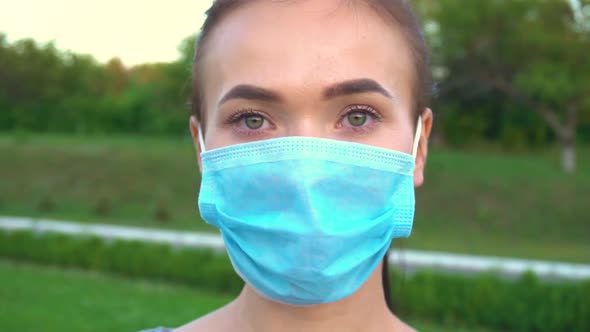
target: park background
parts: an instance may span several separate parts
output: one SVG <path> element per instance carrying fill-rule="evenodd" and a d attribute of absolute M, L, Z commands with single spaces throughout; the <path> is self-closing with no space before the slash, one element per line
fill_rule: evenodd
<path fill-rule="evenodd" d="M 195 37 L 209 1 L 168 2 L 142 10 L 142 3 L 119 7 L 113 3 L 100 7 L 91 1 L 64 1 L 60 6 L 30 0 L 18 5 L 3 2 L 0 18 L 0 215 L 29 217 L 193 231 L 216 232 L 199 217 L 196 204 L 200 176 L 188 127 L 191 66 Z M 400 248 L 590 264 L 590 1 L 542 0 L 414 0 L 432 51 L 432 61 L 437 87 L 432 105 L 435 121 L 424 186 L 417 191 L 417 211 L 412 237 L 393 242 Z M 228 302 L 241 285 L 224 256 L 183 249 L 133 243 L 115 243 L 23 232 L 0 232 L 0 280 L 4 286 L 0 291 L 0 327 L 6 330 L 43 331 L 132 331 L 160 325 L 178 326 Z M 590 331 L 590 282 L 545 281 L 530 273 L 511 281 L 491 273 L 475 276 L 441 274 L 434 271 L 408 276 L 394 270 L 391 283 L 402 316 L 424 331 Z M 47 30 L 59 23 L 88 44 L 78 44 L 57 31 L 48 41 Z M 3 27 L 2 23 L 16 20 L 25 20 L 26 36 Z M 194 18 L 181 24 L 170 6 Z M 163 55 L 160 41 L 169 40 L 183 31 Z M 149 32 L 169 25 L 176 26 L 175 34 Z M 135 53 L 109 54 L 102 39 L 111 41 L 115 51 Z M 101 36 L 84 33 L 90 24 Z"/>

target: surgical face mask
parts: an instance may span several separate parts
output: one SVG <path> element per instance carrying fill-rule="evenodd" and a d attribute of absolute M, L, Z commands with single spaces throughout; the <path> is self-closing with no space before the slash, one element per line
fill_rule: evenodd
<path fill-rule="evenodd" d="M 311 305 L 336 301 L 355 293 L 381 262 L 393 238 L 408 237 L 412 228 L 415 204 L 413 180 L 413 173 L 421 128 L 419 120 L 412 155 L 392 150 L 355 143 L 311 137 L 286 137 L 233 145 L 201 153 L 203 171 L 198 205 L 203 219 L 220 229 L 231 261 L 238 274 L 259 293 L 272 300 L 293 305 Z M 205 151 L 202 137 L 200 133 L 201 151 Z"/>

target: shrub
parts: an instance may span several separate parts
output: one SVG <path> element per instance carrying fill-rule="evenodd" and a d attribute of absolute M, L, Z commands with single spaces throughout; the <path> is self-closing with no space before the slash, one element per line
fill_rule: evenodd
<path fill-rule="evenodd" d="M 227 256 L 222 254 L 217 254 L 210 250 L 206 250 L 190 248 L 173 248 L 167 245 L 159 244 L 149 244 L 137 241 L 122 241 L 112 240 L 108 241 L 94 237 L 75 237 L 48 233 L 40 234 L 29 232 L 8 232 L 0 231 L 0 256 L 8 258 L 67 267 L 76 267 L 92 270 L 110 272 L 132 277 L 151 278 L 188 284 L 225 293 L 238 293 L 243 284 L 241 280 L 235 273 Z"/>
<path fill-rule="evenodd" d="M 533 273 L 527 273 L 516 279 L 507 279 L 491 273 L 469 276 L 430 272 L 419 272 L 409 276 L 402 276 L 399 271 L 394 270 L 391 275 L 394 281 L 392 293 L 401 317 L 441 322 L 450 326 L 482 326 L 504 331 L 590 331 L 590 280 L 581 282 L 540 281 Z M 203 249 L 172 247 L 168 245 L 128 241 L 105 240 L 93 237 L 76 237 L 46 233 L 0 231 L 0 257 L 29 261 L 66 267 L 74 267 L 115 273 L 133 277 L 151 278 L 182 283 L 227 294 L 238 294 L 244 283 L 235 273 L 227 256 Z"/>
<path fill-rule="evenodd" d="M 392 293 L 402 316 L 434 320 L 453 326 L 484 326 L 503 331 L 590 331 L 590 279 L 582 282 L 541 281 L 532 273 L 525 273 L 517 279 L 508 279 L 489 273 L 485 273 L 473 276 L 455 275 L 431 272 L 419 272 L 401 282 L 394 283 Z M 394 280 L 400 280 L 399 271 Z"/>

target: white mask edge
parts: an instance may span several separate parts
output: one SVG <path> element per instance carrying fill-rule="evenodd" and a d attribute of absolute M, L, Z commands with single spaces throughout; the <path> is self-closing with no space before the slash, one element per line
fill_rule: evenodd
<path fill-rule="evenodd" d="M 422 129 L 422 117 L 420 116 L 419 115 L 418 119 L 416 131 L 414 139 L 413 147 L 412 151 L 412 155 L 416 160 L 419 145 L 421 137 Z"/>
<path fill-rule="evenodd" d="M 199 144 L 201 152 L 205 152 L 205 147 L 203 135 L 200 125 L 199 124 L 198 132 L 198 136 Z"/>

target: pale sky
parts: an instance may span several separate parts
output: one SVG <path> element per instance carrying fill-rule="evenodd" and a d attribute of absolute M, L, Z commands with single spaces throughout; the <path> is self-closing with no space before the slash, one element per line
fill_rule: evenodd
<path fill-rule="evenodd" d="M 0 0 L 0 32 L 5 33 L 10 41 L 23 38 L 32 38 L 41 42 L 54 40 L 59 49 L 68 49 L 78 53 L 92 54 L 98 61 L 105 62 L 116 55 L 127 65 L 149 62 L 173 61 L 178 57 L 177 47 L 182 39 L 198 31 L 204 19 L 204 12 L 211 5 L 211 0 L 50 0 Z M 580 14 L 579 0 L 569 0 Z"/>
<path fill-rule="evenodd" d="M 182 39 L 198 31 L 204 19 L 204 12 L 211 5 L 211 0 L 40 0 L 0 0 L 0 32 L 5 33 L 10 41 L 25 38 L 32 38 L 41 42 L 54 40 L 58 48 L 64 50 L 68 49 L 77 53 L 92 54 L 98 61 L 105 62 L 118 55 L 126 65 L 148 62 L 173 61 L 178 57 L 177 47 Z"/>

